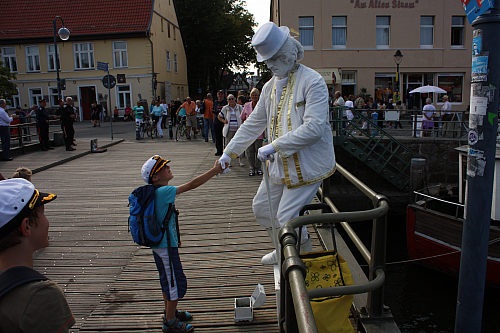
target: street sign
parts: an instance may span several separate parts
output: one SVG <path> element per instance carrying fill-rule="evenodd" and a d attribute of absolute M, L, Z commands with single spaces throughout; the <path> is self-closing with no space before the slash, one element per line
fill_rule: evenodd
<path fill-rule="evenodd" d="M 467 16 L 467 18 L 470 24 L 479 16 L 483 14 L 488 10 L 493 7 L 494 4 L 494 0 L 461 0 L 462 2 L 463 7 Z"/>
<path fill-rule="evenodd" d="M 110 89 L 114 88 L 116 84 L 116 80 L 114 76 L 113 75 L 105 75 L 102 80 L 102 82 L 105 88 L 108 88 L 108 76 L 109 76 L 109 80 L 110 84 L 109 89 Z"/>
<path fill-rule="evenodd" d="M 99 70 L 108 71 L 108 63 L 101 62 L 97 61 L 97 69 Z"/>

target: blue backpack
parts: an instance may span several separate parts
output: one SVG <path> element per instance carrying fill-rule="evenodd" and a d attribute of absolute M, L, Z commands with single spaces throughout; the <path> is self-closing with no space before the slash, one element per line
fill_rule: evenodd
<path fill-rule="evenodd" d="M 175 210 L 175 205 L 171 203 L 169 206 L 167 213 L 162 224 L 157 223 L 154 212 L 155 206 L 155 190 L 158 186 L 150 185 L 146 185 L 137 188 L 130 194 L 129 199 L 130 213 L 128 221 L 129 225 L 129 231 L 132 235 L 133 241 L 140 245 L 150 247 L 158 245 L 161 241 L 164 233 L 173 214 L 175 213 L 176 221 L 178 224 L 178 211 Z M 169 233 L 167 232 L 167 238 L 168 246 L 170 247 Z"/>

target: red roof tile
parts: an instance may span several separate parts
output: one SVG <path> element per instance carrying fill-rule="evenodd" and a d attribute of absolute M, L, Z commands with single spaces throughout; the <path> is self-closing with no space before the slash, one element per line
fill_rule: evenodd
<path fill-rule="evenodd" d="M 154 0 L 4 0 L 1 5 L 0 32 L 0 40 L 28 38 L 41 38 L 53 36 L 53 27 L 52 22 L 56 16 L 62 17 L 65 25 L 70 31 L 72 36 L 139 32 L 148 30 Z M 56 25 L 58 29 L 62 27 L 62 22 L 58 19 Z"/>

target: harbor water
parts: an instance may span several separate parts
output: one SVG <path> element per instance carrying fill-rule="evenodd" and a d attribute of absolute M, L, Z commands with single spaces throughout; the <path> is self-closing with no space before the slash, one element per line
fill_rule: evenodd
<path fill-rule="evenodd" d="M 456 305 L 458 286 L 458 277 L 449 276 L 425 267 L 415 262 L 409 262 L 406 240 L 406 215 L 402 213 L 389 213 L 388 218 L 387 261 L 387 278 L 385 286 L 385 304 L 390 307 L 395 320 L 402 333 L 444 333 L 454 332 Z M 500 332 L 500 319 L 498 301 L 500 297 L 500 289 L 486 287 L 483 314 L 482 333 L 495 333 Z M 371 221 L 365 221 L 350 224 L 369 249 L 371 237 Z M 359 263 L 364 263 L 362 257 L 353 250 Z M 341 235 L 346 239 L 345 234 L 340 230 Z M 364 270 L 367 274 L 367 266 Z"/>

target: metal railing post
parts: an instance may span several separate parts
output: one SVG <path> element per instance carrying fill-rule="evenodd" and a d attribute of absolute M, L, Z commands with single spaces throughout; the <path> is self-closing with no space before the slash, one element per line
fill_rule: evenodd
<path fill-rule="evenodd" d="M 371 260 L 369 264 L 369 281 L 373 280 L 376 276 L 375 271 L 381 268 L 385 274 L 386 256 L 387 223 L 387 213 L 382 216 L 373 220 L 372 240 L 371 249 Z M 367 311 L 370 317 L 381 317 L 384 313 L 384 300 L 383 296 L 384 290 L 383 284 L 381 287 L 368 293 L 367 304 Z M 373 201 L 375 207 L 378 207 L 380 202 L 384 201 L 388 202 L 387 198 L 381 195 L 377 194 Z"/>

